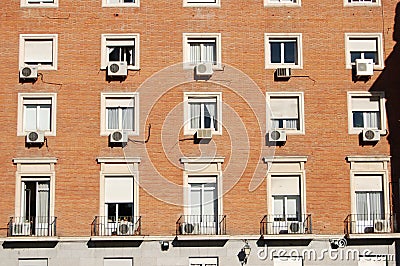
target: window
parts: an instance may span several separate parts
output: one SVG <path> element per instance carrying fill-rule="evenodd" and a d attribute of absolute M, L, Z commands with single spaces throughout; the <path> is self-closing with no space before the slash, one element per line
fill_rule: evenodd
<path fill-rule="evenodd" d="M 301 6 L 301 0 L 264 0 L 264 6 L 268 7 L 269 6 Z"/>
<path fill-rule="evenodd" d="M 307 233 L 311 225 L 311 221 L 308 217 L 305 210 L 305 174 L 304 165 L 308 158 L 301 156 L 276 156 L 272 158 L 264 158 L 264 161 L 271 165 L 267 175 L 267 202 L 269 214 L 267 224 L 267 230 L 269 234 L 294 233 L 298 234 Z"/>
<path fill-rule="evenodd" d="M 21 34 L 20 36 L 19 67 L 30 66 L 38 66 L 38 69 L 43 70 L 57 70 L 57 42 L 58 34 Z"/>
<path fill-rule="evenodd" d="M 48 259 L 19 259 L 19 263 L 18 266 L 48 266 Z"/>
<path fill-rule="evenodd" d="M 139 34 L 102 34 L 102 46 L 101 51 L 102 55 L 101 58 L 101 68 L 106 69 L 109 62 L 126 62 L 129 70 L 139 70 L 140 68 L 139 64 L 140 60 L 139 55 Z"/>
<path fill-rule="evenodd" d="M 56 93 L 18 93 L 18 120 L 17 135 L 22 136 L 26 135 L 29 131 L 40 131 L 44 132 L 48 136 L 56 136 Z"/>
<path fill-rule="evenodd" d="M 103 266 L 133 266 L 133 258 L 104 258 L 104 261 Z"/>
<path fill-rule="evenodd" d="M 105 7 L 139 7 L 140 5 L 140 0 L 102 0 L 102 6 Z"/>
<path fill-rule="evenodd" d="M 48 158 L 45 157 L 41 158 L 31 159 L 17 158 L 12 161 L 17 164 L 16 185 L 16 204 L 15 217 L 13 217 L 12 235 L 54 236 L 56 227 L 54 215 L 54 207 L 55 175 L 54 166 L 57 161 L 57 158 Z"/>
<path fill-rule="evenodd" d="M 356 59 L 372 59 L 374 63 L 374 68 L 379 69 L 383 68 L 383 61 L 382 38 L 382 33 L 370 33 L 372 34 L 364 33 L 345 33 L 346 43 L 346 68 L 351 69 L 354 64 Z"/>
<path fill-rule="evenodd" d="M 356 134 L 360 133 L 364 129 L 369 129 L 386 130 L 386 117 L 384 105 L 384 92 L 348 92 L 348 103 L 349 109 L 348 113 L 349 119 L 349 134 Z"/>
<path fill-rule="evenodd" d="M 97 224 L 100 231 L 99 235 L 107 236 L 118 235 L 135 235 L 140 233 L 139 222 L 139 201 L 138 180 L 139 176 L 138 165 L 141 159 L 132 157 L 126 158 L 121 158 L 117 157 L 113 158 L 106 157 L 104 158 L 97 158 L 97 162 L 101 163 L 100 182 L 100 215 L 97 219 Z"/>
<path fill-rule="evenodd" d="M 344 0 L 344 6 L 361 6 L 380 5 L 380 0 Z"/>
<path fill-rule="evenodd" d="M 265 69 L 273 69 L 281 67 L 302 68 L 302 34 L 279 34 L 265 33 Z"/>
<path fill-rule="evenodd" d="M 189 68 L 194 66 L 199 63 L 209 62 L 213 64 L 215 67 L 220 68 L 221 58 L 221 34 L 215 33 L 183 33 L 183 56 L 184 66 Z"/>
<path fill-rule="evenodd" d="M 138 135 L 139 110 L 138 109 L 138 93 L 101 93 L 101 135 L 108 135 L 114 131 L 118 130 L 122 130 L 127 132 L 131 135 Z"/>
<path fill-rule="evenodd" d="M 37 8 L 45 7 L 49 7 L 53 8 L 58 7 L 58 0 L 21 0 L 21 7 L 39 7 Z"/>
<path fill-rule="evenodd" d="M 350 226 L 351 233 L 362 233 L 385 232 L 390 232 L 389 195 L 389 188 L 387 162 L 389 161 L 389 157 L 385 156 L 348 156 L 346 161 L 350 162 L 351 172 L 351 190 L 352 210 Z M 376 223 L 379 223 L 378 228 Z"/>
<path fill-rule="evenodd" d="M 267 94 L 267 108 L 268 126 L 269 130 L 274 130 L 276 129 L 285 130 L 287 134 L 304 134 L 304 111 L 303 94 L 302 92 L 294 93 L 284 93 L 272 92 Z"/>
<path fill-rule="evenodd" d="M 222 132 L 221 128 L 222 120 L 221 102 L 222 94 L 220 93 L 184 93 L 185 108 L 184 119 L 184 127 L 186 135 L 193 135 L 197 129 L 205 129 L 209 128 L 214 130 L 214 134 L 221 134 Z"/>
<path fill-rule="evenodd" d="M 183 0 L 183 6 L 186 7 L 220 7 L 220 0 Z"/>
<path fill-rule="evenodd" d="M 218 266 L 218 258 L 189 258 L 189 266 Z"/>
<path fill-rule="evenodd" d="M 273 260 L 273 265 L 276 266 L 303 266 L 303 258 L 301 257 L 274 257 Z"/>

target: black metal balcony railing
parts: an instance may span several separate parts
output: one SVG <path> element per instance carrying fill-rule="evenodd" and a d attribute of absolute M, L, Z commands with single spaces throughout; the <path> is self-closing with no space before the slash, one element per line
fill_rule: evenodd
<path fill-rule="evenodd" d="M 31 217 L 10 217 L 10 220 L 7 226 L 8 230 L 7 231 L 7 237 L 16 236 L 56 236 L 56 223 L 57 217 L 45 216 L 33 216 Z"/>
<path fill-rule="evenodd" d="M 389 233 L 394 232 L 394 215 L 390 214 L 349 214 L 346 218 L 344 222 L 344 232 L 346 235 L 353 234 L 359 234 L 380 233 Z"/>
<path fill-rule="evenodd" d="M 312 234 L 312 222 L 310 213 L 303 215 L 265 215 L 260 223 L 260 234 L 263 235 L 290 234 Z"/>
<path fill-rule="evenodd" d="M 226 215 L 181 215 L 176 224 L 176 234 L 179 235 L 226 235 Z"/>
<path fill-rule="evenodd" d="M 91 236 L 130 236 L 141 235 L 141 216 L 123 216 L 115 217 L 105 216 L 96 216 L 94 220 L 91 225 Z"/>

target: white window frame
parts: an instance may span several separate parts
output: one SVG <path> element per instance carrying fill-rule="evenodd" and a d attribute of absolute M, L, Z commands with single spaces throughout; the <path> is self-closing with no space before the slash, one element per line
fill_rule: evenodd
<path fill-rule="evenodd" d="M 102 34 L 101 37 L 101 69 L 104 70 L 107 68 L 108 62 L 108 54 L 107 45 L 109 41 L 121 41 L 121 43 L 125 41 L 134 40 L 134 50 L 135 56 L 134 65 L 129 65 L 127 66 L 129 70 L 140 70 L 140 34 L 136 33 L 132 33 L 130 34 Z M 121 46 L 125 46 L 123 45 L 121 44 Z"/>
<path fill-rule="evenodd" d="M 386 216 L 390 211 L 390 199 L 389 195 L 390 191 L 389 184 L 389 178 L 388 163 L 390 160 L 390 156 L 381 156 L 347 156 L 347 160 L 350 164 L 350 178 L 351 200 L 351 209 L 352 213 L 356 214 L 356 193 L 357 189 L 355 186 L 355 180 L 356 176 L 366 176 L 371 175 L 382 176 L 382 184 L 384 215 Z"/>
<path fill-rule="evenodd" d="M 267 92 L 266 95 L 266 103 L 267 119 L 266 123 L 267 127 L 267 131 L 274 130 L 274 129 L 281 130 L 278 128 L 273 128 L 271 119 L 272 117 L 272 113 L 271 108 L 270 99 L 276 97 L 283 98 L 287 97 L 288 98 L 292 98 L 297 97 L 298 99 L 298 103 L 299 129 L 284 129 L 287 135 L 304 135 L 305 133 L 305 126 L 304 103 L 304 93 L 302 92 Z"/>
<path fill-rule="evenodd" d="M 49 0 L 34 0 L 36 1 L 28 0 L 21 0 L 20 5 L 22 7 L 39 8 L 54 8 L 58 7 L 58 0 L 53 0 L 52 4 Z M 35 3 L 32 3 L 33 2 Z"/>
<path fill-rule="evenodd" d="M 115 177 L 131 177 L 134 179 L 133 186 L 133 199 L 134 211 L 133 216 L 138 217 L 140 213 L 139 206 L 139 164 L 141 161 L 141 159 L 137 157 L 98 157 L 97 162 L 101 164 L 100 175 L 100 181 L 99 216 L 106 216 L 107 211 L 105 209 L 105 179 Z"/>
<path fill-rule="evenodd" d="M 213 265 L 218 266 L 218 257 L 192 257 L 194 258 L 189 258 L 189 266 L 196 265 L 206 266 L 207 265 Z"/>
<path fill-rule="evenodd" d="M 346 69 L 352 69 L 352 67 L 356 64 L 351 62 L 351 56 L 350 52 L 351 52 L 349 45 L 350 39 L 358 39 L 356 38 L 365 39 L 375 39 L 377 43 L 377 58 L 379 62 L 379 64 L 374 64 L 374 69 L 375 69 L 379 70 L 384 68 L 383 48 L 383 44 L 382 39 L 383 41 L 382 33 L 345 33 L 345 51 Z"/>
<path fill-rule="evenodd" d="M 190 118 L 189 116 L 190 112 L 190 108 L 189 103 L 191 102 L 190 99 L 201 100 L 202 99 L 206 99 L 204 100 L 215 98 L 216 102 L 216 106 L 217 110 L 216 109 L 217 117 L 217 130 L 213 130 L 213 135 L 222 135 L 222 93 L 220 92 L 184 92 L 184 135 L 194 135 L 197 131 L 197 129 L 192 129 L 190 126 Z"/>
<path fill-rule="evenodd" d="M 107 121 L 106 120 L 107 116 L 106 111 L 106 101 L 107 99 L 118 98 L 132 98 L 134 102 L 133 104 L 134 106 L 134 129 L 133 131 L 129 130 L 124 130 L 129 135 L 134 136 L 138 136 L 139 134 L 139 93 L 135 93 L 133 92 L 131 93 L 101 93 L 101 97 L 100 126 L 100 136 L 107 136 L 113 132 L 117 130 L 121 130 L 123 129 L 107 129 L 106 126 Z"/>
<path fill-rule="evenodd" d="M 302 41 L 302 34 L 300 33 L 266 33 L 264 34 L 265 40 L 265 69 L 288 68 L 298 69 L 302 69 L 303 68 L 303 64 Z M 287 63 L 272 63 L 271 61 L 271 57 L 270 42 L 274 39 L 279 39 L 284 41 L 285 39 L 290 40 L 291 40 L 295 39 L 297 44 L 297 54 L 298 60 L 297 64 Z"/>
<path fill-rule="evenodd" d="M 183 0 L 183 7 L 221 7 L 221 3 L 219 2 L 222 0 Z"/>
<path fill-rule="evenodd" d="M 43 64 L 45 65 L 39 64 L 38 65 L 38 69 L 41 70 L 57 70 L 58 44 L 58 34 L 20 34 L 19 49 L 19 68 L 26 67 L 24 66 L 30 65 L 25 63 L 25 42 L 28 40 L 33 40 L 37 41 L 46 40 L 51 40 L 52 42 L 52 57 L 53 61 L 51 65 Z"/>
<path fill-rule="evenodd" d="M 354 128 L 353 125 L 353 117 L 352 98 L 355 97 L 379 97 L 380 119 L 380 128 L 381 126 L 380 132 L 381 134 L 385 134 L 387 129 L 386 124 L 386 120 L 385 99 L 385 95 L 383 91 L 379 92 L 365 92 L 355 91 L 354 91 L 347 92 L 348 116 L 348 133 L 351 134 L 359 134 L 362 132 L 363 128 Z"/>
<path fill-rule="evenodd" d="M 349 2 L 349 0 L 344 0 L 343 2 L 345 7 L 348 6 L 348 7 L 361 6 L 379 6 L 381 5 L 381 1 L 379 0 L 375 0 L 375 2 L 370 1 L 366 0 L 362 0 L 354 1 Z"/>
<path fill-rule="evenodd" d="M 221 48 L 222 50 L 221 43 L 221 33 L 183 33 L 183 63 L 184 69 L 192 69 L 194 68 L 196 64 L 194 64 L 190 63 L 190 46 L 189 44 L 191 39 L 204 39 L 205 43 L 208 40 L 215 40 L 216 46 L 216 64 L 213 65 L 213 69 L 217 70 L 221 70 L 222 69 L 222 65 L 221 64 L 222 60 L 221 55 L 222 57 Z"/>
<path fill-rule="evenodd" d="M 18 104 L 17 127 L 17 136 L 25 136 L 29 131 L 24 131 L 24 100 L 26 99 L 32 100 L 37 99 L 38 103 L 44 99 L 51 99 L 51 131 L 44 131 L 45 136 L 56 136 L 56 118 L 57 94 L 55 93 L 18 93 Z"/>
<path fill-rule="evenodd" d="M 57 158 L 49 157 L 43 157 L 41 158 L 35 158 L 31 159 L 27 158 L 14 158 L 13 163 L 17 165 L 16 177 L 15 196 L 15 217 L 23 216 L 22 213 L 23 209 L 22 196 L 22 184 L 23 180 L 31 179 L 33 181 L 40 181 L 46 178 L 49 182 L 50 203 L 49 204 L 49 216 L 54 218 L 54 214 L 55 194 L 56 193 L 55 186 L 55 165 L 57 162 Z"/>
<path fill-rule="evenodd" d="M 46 258 L 19 258 L 18 261 L 18 266 L 23 266 L 30 265 L 34 264 L 32 265 L 48 266 L 48 259 Z"/>
<path fill-rule="evenodd" d="M 278 7 L 282 6 L 287 7 L 301 7 L 301 0 L 278 0 L 274 1 L 270 0 L 264 0 L 264 7 Z"/>
<path fill-rule="evenodd" d="M 266 183 L 267 187 L 267 206 L 268 214 L 273 215 L 274 213 L 274 201 L 272 191 L 272 178 L 275 176 L 299 176 L 300 192 L 300 199 L 301 217 L 307 214 L 306 207 L 306 181 L 305 164 L 307 160 L 307 156 L 274 156 L 276 157 L 269 158 L 265 157 L 264 162 L 268 164 L 267 181 Z"/>
<path fill-rule="evenodd" d="M 134 0 L 134 2 L 132 3 L 124 3 L 123 0 L 118 0 L 121 2 L 119 3 L 108 3 L 108 1 L 106 0 L 102 0 L 102 7 L 140 7 L 140 0 Z"/>

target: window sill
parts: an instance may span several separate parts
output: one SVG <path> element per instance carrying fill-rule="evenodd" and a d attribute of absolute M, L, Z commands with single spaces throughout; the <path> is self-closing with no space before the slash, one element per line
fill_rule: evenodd
<path fill-rule="evenodd" d="M 351 135 L 357 135 L 361 134 L 363 130 L 369 130 L 367 129 L 374 130 L 378 130 L 380 135 L 380 136 L 384 136 L 388 133 L 387 130 L 388 129 L 373 129 L 368 128 L 356 129 L 353 128 L 349 130 L 348 134 Z"/>
<path fill-rule="evenodd" d="M 56 132 L 52 131 L 46 131 L 48 132 L 44 132 L 44 136 L 46 137 L 51 136 L 56 136 Z M 30 131 L 24 132 L 17 132 L 17 136 L 21 136 L 26 137 L 27 133 L 29 132 L 33 132 L 34 130 Z"/>
<path fill-rule="evenodd" d="M 303 69 L 303 66 L 301 65 L 297 65 L 283 64 L 277 65 L 267 64 L 265 67 L 265 69 L 271 69 L 276 70 L 278 68 L 284 68 L 299 69 Z"/>
<path fill-rule="evenodd" d="M 184 135 L 187 136 L 194 136 L 197 132 L 197 128 L 196 130 L 188 129 L 184 131 Z M 212 136 L 222 136 L 222 132 L 220 131 L 212 131 Z"/>
<path fill-rule="evenodd" d="M 58 8 L 58 4 L 21 4 L 20 7 L 23 8 Z"/>
<path fill-rule="evenodd" d="M 109 8 L 107 7 L 116 8 L 125 8 L 123 7 L 130 8 L 136 8 L 140 7 L 140 5 L 135 3 L 131 4 L 126 4 L 127 3 L 123 4 L 105 4 L 101 6 L 104 8 Z"/>
<path fill-rule="evenodd" d="M 379 3 L 346 3 L 345 2 L 344 7 L 378 7 L 382 5 Z"/>
<path fill-rule="evenodd" d="M 219 8 L 222 6 L 219 3 L 215 4 L 216 3 L 210 4 L 205 3 L 203 4 L 195 4 L 189 3 L 185 3 L 184 2 L 183 7 L 192 8 L 204 7 L 205 8 Z"/>
<path fill-rule="evenodd" d="M 110 130 L 104 131 L 103 130 L 100 134 L 100 136 L 108 136 L 114 132 L 117 131 L 122 131 L 118 129 L 114 129 L 116 130 L 108 131 Z M 139 136 L 139 133 L 134 131 L 123 131 L 126 132 L 128 136 Z"/>

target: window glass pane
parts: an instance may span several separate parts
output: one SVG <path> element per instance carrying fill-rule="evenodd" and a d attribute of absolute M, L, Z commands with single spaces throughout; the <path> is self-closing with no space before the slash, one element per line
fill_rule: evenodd
<path fill-rule="evenodd" d="M 356 192 L 356 205 L 357 219 L 360 220 L 367 220 L 368 211 L 368 207 L 367 198 L 368 197 L 366 192 Z"/>
<path fill-rule="evenodd" d="M 375 64 L 379 64 L 379 63 L 377 59 L 377 53 L 375 52 L 364 52 L 364 59 L 373 59 L 373 61 Z"/>
<path fill-rule="evenodd" d="M 109 61 L 122 61 L 124 60 L 121 60 L 122 54 L 122 47 L 108 47 L 109 57 Z"/>
<path fill-rule="evenodd" d="M 118 204 L 113 203 L 109 203 L 107 204 L 106 204 L 108 215 L 108 220 L 111 221 L 115 222 L 116 220 L 117 213 L 116 210 L 117 212 L 116 205 Z"/>
<path fill-rule="evenodd" d="M 363 116 L 363 112 L 357 111 L 353 111 L 353 127 L 358 128 L 364 128 Z"/>
<path fill-rule="evenodd" d="M 136 1 L 132 0 L 123 0 L 125 4 L 126 3 L 133 3 Z"/>
<path fill-rule="evenodd" d="M 24 129 L 27 131 L 33 131 L 37 130 L 37 105 L 25 105 L 25 114 Z"/>
<path fill-rule="evenodd" d="M 190 51 L 189 60 L 191 64 L 198 64 L 196 63 L 200 62 L 200 52 L 201 50 L 200 43 L 190 43 Z"/>
<path fill-rule="evenodd" d="M 204 122 L 204 128 L 215 128 L 213 129 L 217 130 L 216 115 L 216 103 L 208 103 L 204 104 L 205 108 L 204 113 L 205 113 Z"/>
<path fill-rule="evenodd" d="M 134 130 L 134 109 L 132 108 L 121 108 L 122 110 L 122 129 L 130 130 Z"/>
<path fill-rule="evenodd" d="M 214 65 L 216 62 L 216 57 L 215 59 L 216 51 L 216 47 L 215 43 L 204 43 L 204 47 L 202 57 L 202 61 L 207 62 L 212 62 Z"/>
<path fill-rule="evenodd" d="M 288 220 L 299 220 L 300 208 L 300 201 L 299 197 L 295 196 L 288 196 L 287 199 L 287 206 L 286 213 Z"/>
<path fill-rule="evenodd" d="M 38 130 L 45 130 L 50 131 L 51 127 L 51 105 L 40 105 L 39 114 L 39 121 Z"/>
<path fill-rule="evenodd" d="M 201 108 L 201 104 L 199 103 L 189 103 L 190 115 L 190 128 L 195 129 L 197 129 L 201 127 L 200 122 Z"/>
<path fill-rule="evenodd" d="M 211 216 L 216 215 L 217 206 L 216 205 L 216 191 L 215 184 L 205 184 L 204 187 L 204 197 L 203 202 L 204 206 L 203 215 L 209 215 Z"/>
<path fill-rule="evenodd" d="M 379 112 L 364 112 L 364 120 L 366 128 L 369 128 L 380 129 L 380 119 Z"/>
<path fill-rule="evenodd" d="M 352 51 L 351 53 L 350 51 L 351 58 L 351 62 L 355 62 L 356 59 L 361 59 L 361 52 L 356 52 Z"/>
<path fill-rule="evenodd" d="M 131 220 L 132 215 L 133 217 L 133 204 L 131 203 L 119 203 L 118 206 L 118 215 L 120 220 L 132 221 Z"/>
<path fill-rule="evenodd" d="M 191 184 L 190 199 L 190 207 L 191 215 L 201 215 L 201 185 L 197 184 Z"/>
<path fill-rule="evenodd" d="M 284 42 L 284 63 L 297 63 L 296 48 L 296 43 L 294 42 Z"/>
<path fill-rule="evenodd" d="M 106 108 L 107 116 L 107 129 L 118 129 L 119 127 L 118 110 L 118 108 Z"/>
<path fill-rule="evenodd" d="M 271 63 L 281 63 L 281 43 L 277 42 L 272 42 L 270 43 L 271 59 Z"/>
<path fill-rule="evenodd" d="M 273 196 L 273 202 L 274 214 L 276 218 L 283 218 L 284 210 L 284 199 L 283 197 L 279 197 L 275 196 L 274 198 Z"/>
<path fill-rule="evenodd" d="M 383 209 L 383 193 L 381 192 L 369 192 L 370 211 L 372 218 L 371 216 L 371 220 L 382 219 L 384 218 Z"/>

